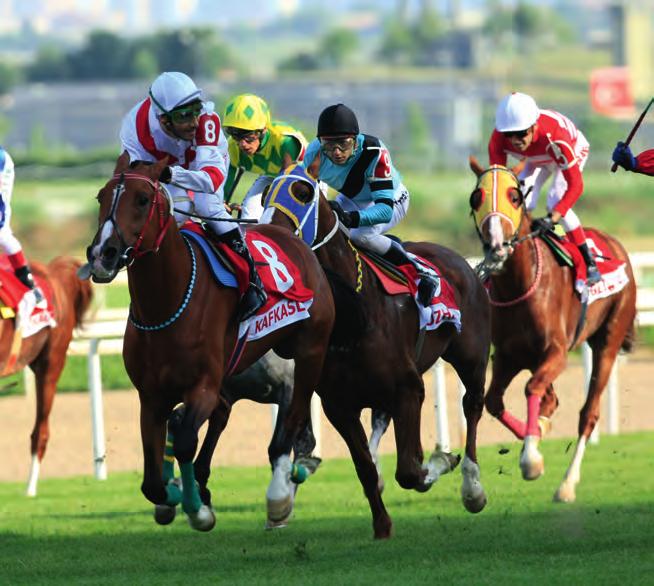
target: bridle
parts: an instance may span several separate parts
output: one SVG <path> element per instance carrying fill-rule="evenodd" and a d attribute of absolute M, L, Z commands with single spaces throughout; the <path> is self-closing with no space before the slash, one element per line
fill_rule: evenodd
<path fill-rule="evenodd" d="M 154 180 L 144 175 L 137 173 L 123 173 L 113 175 L 118 181 L 114 189 L 114 194 L 110 212 L 105 222 L 110 221 L 120 241 L 122 250 L 120 257 L 120 266 L 130 266 L 135 260 L 148 253 L 158 251 L 165 235 L 173 220 L 172 209 L 172 202 L 158 180 Z M 125 190 L 125 180 L 137 180 L 144 181 L 150 185 L 154 191 L 147 217 L 139 234 L 133 245 L 128 245 L 118 224 L 116 214 L 119 202 Z M 155 211 L 158 219 L 158 232 L 153 245 L 150 249 L 141 250 L 146 231 L 152 219 L 155 215 Z M 166 202 L 168 205 L 166 210 Z"/>

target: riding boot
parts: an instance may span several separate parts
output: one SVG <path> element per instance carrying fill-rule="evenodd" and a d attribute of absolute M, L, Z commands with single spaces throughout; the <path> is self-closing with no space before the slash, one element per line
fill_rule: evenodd
<path fill-rule="evenodd" d="M 41 287 L 36 286 L 32 273 L 29 266 L 25 265 L 13 271 L 16 276 L 22 284 L 23 284 L 28 288 L 33 291 L 37 306 L 45 300 L 44 296 L 40 288 Z"/>
<path fill-rule="evenodd" d="M 255 266 L 254 261 L 247 247 L 243 236 L 238 228 L 220 235 L 220 239 L 247 262 L 249 270 L 249 283 L 248 288 L 241 299 L 238 311 L 238 320 L 242 321 L 254 315 L 261 306 L 266 302 L 267 296 Z"/>
<path fill-rule="evenodd" d="M 418 289 L 418 300 L 424 307 L 429 307 L 434 296 L 438 288 L 437 276 L 417 261 L 412 259 L 398 242 L 392 241 L 391 247 L 382 257 L 397 266 L 407 264 L 411 264 L 415 267 L 420 278 Z"/>
<path fill-rule="evenodd" d="M 602 278 L 593 256 L 587 244 L 585 243 L 578 246 L 578 248 L 583 257 L 587 267 L 587 285 L 590 287 L 601 281 Z"/>

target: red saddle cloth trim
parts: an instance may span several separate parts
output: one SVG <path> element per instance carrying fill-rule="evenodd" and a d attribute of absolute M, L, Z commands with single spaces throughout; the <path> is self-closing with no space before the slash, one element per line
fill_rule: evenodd
<path fill-rule="evenodd" d="M 379 280 L 388 295 L 410 294 L 411 296 L 415 296 L 417 292 L 417 282 L 419 278 L 416 268 L 413 264 L 406 264 L 395 267 L 407 278 L 407 284 L 401 283 L 393 279 L 376 264 L 366 255 L 359 250 L 359 254 L 373 271 Z M 421 263 L 425 265 L 439 275 L 440 281 L 440 292 L 432 300 L 431 305 L 439 304 L 443 304 L 451 309 L 458 310 L 458 305 L 456 301 L 453 289 L 449 282 L 444 278 L 440 270 L 432 263 L 422 257 L 418 257 Z"/>
<path fill-rule="evenodd" d="M 592 228 L 584 228 L 585 235 L 591 251 L 595 256 L 596 264 L 601 275 L 612 273 L 625 263 L 622 260 L 614 258 L 614 254 L 609 247 L 602 235 Z M 562 239 L 563 246 L 572 258 L 574 265 L 575 279 L 585 281 L 587 277 L 587 269 L 586 264 L 578 248 L 566 235 Z"/>
<path fill-rule="evenodd" d="M 6 255 L 0 255 L 0 300 L 4 305 L 16 310 L 23 297 L 30 289 L 23 284 L 15 275 L 14 271 Z M 48 281 L 35 274 L 34 275 L 36 285 L 40 287 L 47 300 L 48 310 L 53 311 L 53 291 Z M 33 314 L 44 310 L 41 308 L 35 308 Z"/>
<path fill-rule="evenodd" d="M 313 291 L 305 286 L 302 280 L 300 271 L 275 241 L 255 230 L 247 230 L 245 234 L 246 243 L 256 265 L 259 276 L 268 295 L 268 301 L 257 313 L 261 314 L 274 305 L 281 299 L 305 302 L 313 298 Z M 226 244 L 217 243 L 219 250 L 228 260 L 234 269 L 240 295 L 245 292 L 249 283 L 249 268 L 246 261 Z M 206 238 L 206 234 L 202 227 L 196 222 L 188 222 L 182 227 L 186 230 L 190 230 Z M 271 269 L 271 260 L 275 268 Z M 215 241 L 211 240 L 212 244 L 216 245 Z M 282 285 L 281 292 L 278 283 Z"/>

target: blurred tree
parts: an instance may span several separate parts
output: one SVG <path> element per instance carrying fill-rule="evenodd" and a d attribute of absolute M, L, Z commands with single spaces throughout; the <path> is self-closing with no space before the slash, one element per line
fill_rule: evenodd
<path fill-rule="evenodd" d="M 301 52 L 281 61 L 278 65 L 278 70 L 282 72 L 303 71 L 314 71 L 320 68 L 321 64 L 317 56 L 314 54 L 306 52 Z"/>
<path fill-rule="evenodd" d="M 410 28 L 404 23 L 392 18 L 385 26 L 379 53 L 382 58 L 387 59 L 394 63 L 405 63 L 409 61 L 415 53 L 416 49 L 416 43 Z"/>
<path fill-rule="evenodd" d="M 321 39 L 318 51 L 319 59 L 330 66 L 340 66 L 356 51 L 359 45 L 359 39 L 356 33 L 348 29 L 342 28 L 337 28 L 329 32 Z"/>
<path fill-rule="evenodd" d="M 95 31 L 90 34 L 82 48 L 78 51 L 69 54 L 68 58 L 72 76 L 77 79 L 113 79 L 131 77 L 132 54 L 129 42 L 113 33 L 105 31 Z"/>
<path fill-rule="evenodd" d="M 159 69 L 156 57 L 151 50 L 144 48 L 140 48 L 135 51 L 131 69 L 134 77 L 144 79 L 153 79 L 159 73 Z"/>
<path fill-rule="evenodd" d="M 0 62 L 0 96 L 10 91 L 20 80 L 21 75 L 19 70 L 15 67 L 5 63 Z"/>
<path fill-rule="evenodd" d="M 33 62 L 27 66 L 25 74 L 27 79 L 31 81 L 65 81 L 71 77 L 70 65 L 66 56 L 62 49 L 49 45 L 45 45 L 39 49 Z"/>
<path fill-rule="evenodd" d="M 436 160 L 437 147 L 432 137 L 428 120 L 422 108 L 418 103 L 412 102 L 406 106 L 406 130 L 403 137 L 401 151 L 395 156 L 399 168 L 424 172 L 433 171 Z"/>

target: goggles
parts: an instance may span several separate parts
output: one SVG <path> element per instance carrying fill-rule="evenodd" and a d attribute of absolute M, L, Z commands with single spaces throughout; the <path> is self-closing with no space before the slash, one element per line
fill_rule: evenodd
<path fill-rule="evenodd" d="M 321 149 L 327 154 L 331 154 L 337 149 L 342 152 L 345 152 L 353 148 L 354 144 L 354 137 L 348 136 L 349 137 L 320 138 Z"/>
<path fill-rule="evenodd" d="M 502 132 L 502 136 L 509 138 L 514 137 L 519 138 L 523 138 L 527 136 L 531 130 L 531 128 L 528 128 L 528 129 L 516 131 L 510 131 Z"/>
<path fill-rule="evenodd" d="M 170 111 L 168 115 L 173 123 L 178 124 L 182 124 L 190 122 L 201 115 L 203 107 L 201 103 L 195 104 L 183 107 Z"/>
<path fill-rule="evenodd" d="M 237 142 L 245 142 L 251 144 L 261 139 L 262 134 L 262 130 L 245 130 L 233 127 L 225 127 L 224 130 L 227 135 Z"/>

